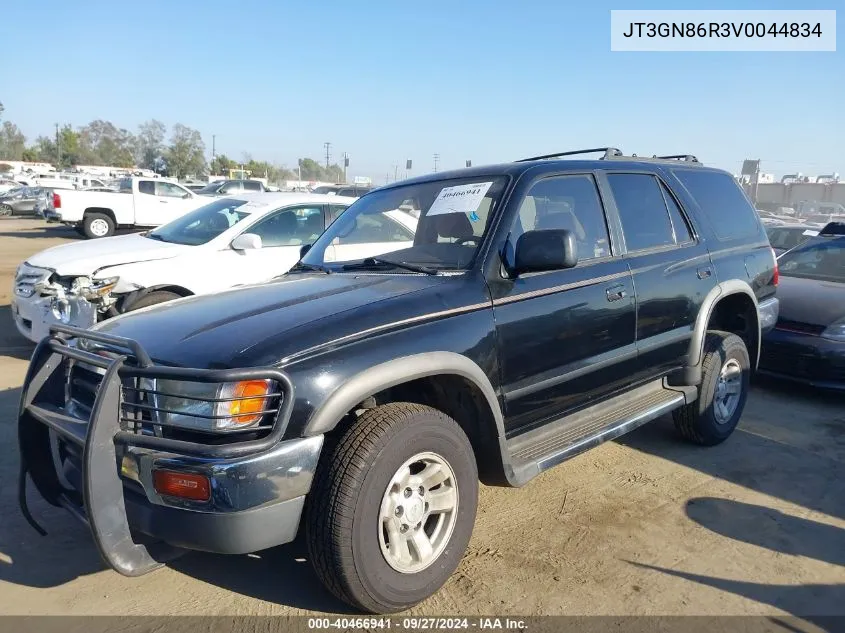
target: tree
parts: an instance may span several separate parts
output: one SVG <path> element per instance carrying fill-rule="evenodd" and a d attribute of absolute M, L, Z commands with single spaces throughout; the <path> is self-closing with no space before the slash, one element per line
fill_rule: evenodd
<path fill-rule="evenodd" d="M 238 168 L 238 164 L 233 160 L 229 159 L 226 155 L 222 154 L 217 156 L 212 160 L 209 168 L 211 173 L 215 175 L 228 175 L 229 170 Z"/>
<path fill-rule="evenodd" d="M 29 162 L 35 162 L 39 160 L 38 151 L 35 147 L 29 147 L 25 148 L 22 154 L 21 160 Z"/>
<path fill-rule="evenodd" d="M 0 158 L 10 160 L 21 160 L 25 146 L 26 138 L 17 126 L 9 121 L 4 121 L 0 127 Z"/>
<path fill-rule="evenodd" d="M 95 120 L 79 130 L 79 145 L 80 151 L 77 160 L 79 164 L 91 163 L 111 166 L 132 167 L 135 163 L 134 157 L 135 139 L 133 135 L 125 129 L 117 127 L 109 121 Z"/>
<path fill-rule="evenodd" d="M 155 169 L 165 150 L 164 143 L 166 132 L 166 127 L 162 122 L 152 119 L 139 126 L 139 130 L 136 139 L 136 149 L 135 156 L 138 166 L 148 169 Z"/>
<path fill-rule="evenodd" d="M 204 155 L 205 146 L 198 131 L 181 124 L 175 124 L 172 129 L 171 140 L 165 156 L 169 175 L 179 178 L 183 178 L 189 175 L 198 175 L 206 171 L 206 163 Z"/>

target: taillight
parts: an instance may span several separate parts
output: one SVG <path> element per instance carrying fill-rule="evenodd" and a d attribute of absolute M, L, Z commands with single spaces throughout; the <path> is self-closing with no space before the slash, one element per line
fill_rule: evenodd
<path fill-rule="evenodd" d="M 60 209 L 61 207 L 61 198 L 59 194 L 57 193 L 53 193 L 53 205 L 54 209 Z"/>
<path fill-rule="evenodd" d="M 779 269 L 777 255 L 772 248 L 772 254 L 774 259 L 773 286 L 778 286 L 779 282 Z"/>

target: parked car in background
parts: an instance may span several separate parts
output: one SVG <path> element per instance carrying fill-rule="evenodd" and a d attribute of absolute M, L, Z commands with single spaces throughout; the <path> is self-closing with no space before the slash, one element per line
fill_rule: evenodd
<path fill-rule="evenodd" d="M 232 286 L 259 282 L 283 274 L 299 260 L 302 246 L 313 243 L 324 230 L 354 200 L 308 194 L 246 194 L 206 201 L 205 205 L 152 231 L 60 245 L 35 254 L 20 265 L 16 273 L 12 303 L 12 312 L 18 332 L 36 342 L 46 335 L 51 324 L 61 323 L 86 328 L 115 315 L 186 296 L 218 291 Z M 408 216 L 397 216 L 388 221 L 397 222 L 412 241 L 416 220 Z M 374 246 L 368 242 L 348 247 L 352 256 Z M 369 239 L 378 240 L 379 236 L 369 233 Z"/>
<path fill-rule="evenodd" d="M 804 220 L 807 224 L 819 227 L 823 227 L 831 223 L 837 222 L 840 223 L 845 222 L 845 214 L 838 214 L 822 213 L 820 214 L 812 214 L 805 217 Z"/>
<path fill-rule="evenodd" d="M 372 187 L 361 185 L 356 185 L 338 184 L 336 185 L 324 185 L 318 186 L 312 189 L 312 193 L 331 195 L 335 195 L 358 198 L 368 193 L 372 190 Z"/>
<path fill-rule="evenodd" d="M 116 228 L 154 227 L 165 224 L 206 203 L 209 200 L 175 183 L 162 180 L 134 177 L 121 180 L 116 191 L 69 191 L 53 192 L 54 220 L 73 227 L 81 234 L 90 239 L 112 236 Z"/>
<path fill-rule="evenodd" d="M 780 255 L 804 242 L 811 237 L 818 235 L 818 229 L 801 223 L 794 223 L 766 227 L 766 232 L 770 242 L 776 254 Z"/>
<path fill-rule="evenodd" d="M 51 193 L 49 189 L 38 187 L 18 187 L 20 188 L 10 190 L 0 197 L 0 216 L 5 215 L 36 215 L 35 207 L 40 200 L 45 200 L 47 196 Z"/>
<path fill-rule="evenodd" d="M 760 372 L 824 388 L 845 389 L 845 222 L 831 224 L 821 229 L 819 234 L 783 255 L 778 259 L 780 279 L 778 294 L 780 301 L 780 314 L 775 328 L 764 336 L 760 361 Z"/>
<path fill-rule="evenodd" d="M 223 196 L 237 194 L 241 192 L 266 192 L 268 190 L 262 182 L 257 180 L 241 180 L 234 179 L 230 180 L 221 180 L 212 182 L 197 190 L 197 193 L 204 196 Z"/>
<path fill-rule="evenodd" d="M 14 180 L 3 178 L 5 179 L 0 179 L 0 196 L 1 196 L 11 190 L 21 187 L 21 183 Z"/>

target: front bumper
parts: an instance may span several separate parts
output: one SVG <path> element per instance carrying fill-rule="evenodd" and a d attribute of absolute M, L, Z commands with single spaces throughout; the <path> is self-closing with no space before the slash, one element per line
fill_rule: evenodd
<path fill-rule="evenodd" d="M 18 332 L 32 342 L 38 342 L 50 334 L 50 326 L 63 324 L 86 329 L 92 327 L 97 321 L 97 307 L 82 297 L 70 297 L 66 299 L 68 314 L 68 321 L 63 321 L 54 314 L 52 304 L 54 300 L 58 301 L 57 297 L 41 296 L 37 292 L 28 297 L 17 295 L 13 292 L 11 303 L 11 314 Z"/>
<path fill-rule="evenodd" d="M 763 338 L 759 372 L 765 374 L 821 388 L 830 389 L 845 390 L 845 342 L 839 342 L 808 334 L 778 329 L 774 329 Z"/>
<path fill-rule="evenodd" d="M 21 460 L 40 494 L 51 504 L 65 507 L 89 525 L 93 537 L 105 561 L 120 574 L 135 576 L 159 567 L 164 552 L 177 548 L 232 554 L 252 552 L 292 541 L 296 536 L 304 503 L 322 447 L 322 436 L 281 441 L 293 401 L 292 387 L 285 375 L 275 369 L 223 370 L 172 369 L 153 365 L 135 342 L 107 335 L 59 327 L 37 346 L 23 387 L 18 429 Z M 280 404 L 267 434 L 258 439 L 222 444 L 200 444 L 157 434 L 140 434 L 127 425 L 125 394 L 132 377 L 191 377 L 203 381 L 241 380 L 265 376 L 281 386 Z M 212 496 L 206 501 L 195 501 L 159 495 L 153 484 L 153 472 L 159 469 L 207 476 Z M 89 415 L 80 415 L 79 405 L 67 397 L 70 369 L 76 364 L 105 370 Z M 107 355 L 69 346 L 62 333 L 108 344 L 108 348 L 122 347 L 135 354 Z M 24 496 L 21 505 L 27 514 Z"/>

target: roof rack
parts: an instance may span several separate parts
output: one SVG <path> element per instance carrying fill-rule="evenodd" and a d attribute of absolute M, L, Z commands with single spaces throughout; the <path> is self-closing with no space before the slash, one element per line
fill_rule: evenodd
<path fill-rule="evenodd" d="M 660 156 L 656 155 L 653 155 L 652 158 L 662 160 L 678 160 L 686 162 L 694 162 L 698 163 L 700 162 L 696 156 L 689 154 L 678 154 L 674 155 L 664 155 Z"/>
<path fill-rule="evenodd" d="M 584 154 L 601 152 L 605 155 L 602 156 L 603 159 L 614 157 L 622 156 L 622 153 L 619 149 L 610 147 L 604 147 L 600 148 L 595 148 L 578 150 L 562 152 L 521 159 L 514 162 L 525 162 L 569 156 Z"/>

